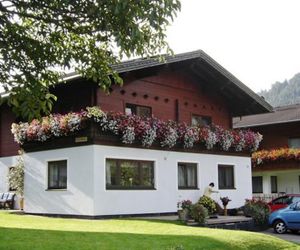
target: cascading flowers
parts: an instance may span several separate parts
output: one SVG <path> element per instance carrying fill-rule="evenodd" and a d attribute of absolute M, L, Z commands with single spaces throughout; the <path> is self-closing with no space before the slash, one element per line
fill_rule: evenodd
<path fill-rule="evenodd" d="M 72 112 L 64 115 L 56 114 L 44 117 L 40 120 L 33 120 L 29 123 L 13 123 L 11 130 L 14 136 L 15 141 L 21 144 L 32 141 L 38 141 L 42 142 L 52 138 L 71 135 L 84 128 L 85 121 L 91 121 L 97 124 L 100 131 L 111 133 L 120 137 L 121 141 L 126 144 L 141 143 L 143 147 L 151 147 L 155 142 L 162 147 L 170 148 L 181 145 L 185 148 L 199 147 L 204 145 L 208 150 L 217 149 L 226 151 L 230 150 L 239 151 L 255 151 L 258 147 L 262 137 L 259 133 L 255 133 L 249 130 L 226 130 L 219 126 L 206 126 L 202 127 L 188 126 L 183 123 L 179 124 L 173 121 L 163 121 L 156 118 L 145 118 L 133 115 L 127 115 L 115 112 L 104 112 L 98 107 L 87 107 L 84 111 L 76 113 Z"/>
<path fill-rule="evenodd" d="M 258 151 L 253 153 L 252 156 L 252 160 L 253 166 L 257 166 L 262 165 L 266 163 L 283 161 L 290 160 L 300 161 L 300 149 L 292 148 L 278 148 L 280 149 L 264 150 Z"/>

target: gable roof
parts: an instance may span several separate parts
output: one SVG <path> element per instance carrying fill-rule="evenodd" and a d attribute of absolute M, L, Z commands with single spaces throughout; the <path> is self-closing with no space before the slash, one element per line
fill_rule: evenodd
<path fill-rule="evenodd" d="M 234 118 L 233 123 L 233 127 L 236 128 L 255 127 L 260 126 L 264 126 L 276 124 L 289 123 L 296 122 L 300 122 L 300 104 L 293 104 L 295 105 L 290 105 L 278 107 L 274 108 L 273 112 L 270 113 L 254 115 L 246 116 L 239 118 Z"/>
<path fill-rule="evenodd" d="M 171 56 L 170 55 L 166 56 L 164 61 L 158 60 L 158 57 L 146 58 L 141 58 L 122 62 L 111 67 L 119 73 L 135 71 L 166 65 L 173 65 L 177 63 L 185 63 L 190 65 L 190 72 L 198 78 L 202 84 L 203 88 L 212 90 L 225 98 L 228 102 L 233 116 L 239 116 L 269 112 L 272 110 L 272 106 L 266 102 L 263 98 L 260 97 L 228 71 L 213 59 L 201 50 L 178 54 Z M 65 76 L 64 80 L 71 80 L 80 78 L 80 75 L 76 73 L 72 73 Z"/>
<path fill-rule="evenodd" d="M 188 64 L 190 67 L 189 69 L 191 74 L 195 75 L 200 80 L 198 84 L 202 84 L 202 88 L 217 93 L 227 100 L 228 104 L 233 116 L 238 116 L 270 112 L 272 108 L 264 99 L 260 97 L 228 71 L 213 59 L 201 50 L 198 50 L 190 52 L 165 56 L 163 61 L 157 59 L 160 57 L 143 58 L 135 59 L 122 62 L 118 64 L 112 65 L 112 67 L 116 72 L 121 73 L 143 70 L 168 65 L 174 65 L 178 63 Z M 62 80 L 69 81 L 82 78 L 79 74 L 75 72 L 66 74 Z"/>

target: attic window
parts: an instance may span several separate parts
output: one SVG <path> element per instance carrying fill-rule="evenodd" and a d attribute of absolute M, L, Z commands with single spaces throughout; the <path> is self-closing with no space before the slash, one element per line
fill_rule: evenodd
<path fill-rule="evenodd" d="M 212 121 L 211 117 L 209 116 L 205 116 L 192 114 L 191 121 L 191 125 L 194 126 L 202 126 L 211 125 Z"/>
<path fill-rule="evenodd" d="M 125 109 L 125 114 L 130 115 L 137 115 L 143 117 L 151 117 L 152 113 L 152 111 L 151 107 L 138 105 L 134 104 L 131 104 L 127 103 Z"/>

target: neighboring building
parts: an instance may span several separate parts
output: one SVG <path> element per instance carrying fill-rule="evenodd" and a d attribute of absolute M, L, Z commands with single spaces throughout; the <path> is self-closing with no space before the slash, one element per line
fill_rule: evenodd
<path fill-rule="evenodd" d="M 114 136 L 99 132 L 93 125 L 88 123 L 87 128 L 71 136 L 48 140 L 41 143 L 30 142 L 24 144 L 25 152 L 25 213 L 100 216 L 135 214 L 168 213 L 177 211 L 177 202 L 186 199 L 197 200 L 203 193 L 205 187 L 211 182 L 215 182 L 215 186 L 221 193 L 214 197 L 217 201 L 221 195 L 231 197 L 230 207 L 238 207 L 244 204 L 244 200 L 252 196 L 250 154 L 246 152 L 239 152 L 215 150 L 205 150 L 199 146 L 189 149 L 178 146 L 170 149 L 162 148 L 158 145 L 144 148 L 139 143 L 123 144 Z M 168 57 L 163 62 L 152 59 L 138 59 L 125 62 L 114 66 L 124 80 L 124 87 L 112 86 L 109 95 L 105 94 L 93 83 L 83 79 L 75 74 L 70 74 L 67 79 L 68 83 L 57 85 L 53 91 L 59 97 L 53 112 L 79 111 L 88 106 L 100 106 L 102 110 L 120 112 L 147 117 L 153 116 L 164 121 L 171 120 L 196 125 L 216 124 L 228 129 L 232 129 L 232 117 L 267 112 L 272 109 L 269 105 L 201 50 Z M 7 189 L 4 179 L 10 166 L 14 164 L 18 147 L 10 133 L 10 126 L 15 119 L 8 107 L 1 105 L 0 130 L 0 191 Z"/>
<path fill-rule="evenodd" d="M 252 177 L 253 193 L 254 197 L 269 197 L 269 199 L 282 193 L 286 193 L 291 194 L 300 193 L 300 166 L 298 156 L 300 152 L 300 104 L 292 105 L 274 108 L 274 112 L 263 114 L 246 116 L 239 118 L 235 118 L 233 123 L 235 128 L 249 128 L 254 131 L 261 133 L 263 136 L 263 140 L 260 146 L 261 151 L 254 154 L 253 159 Z"/>

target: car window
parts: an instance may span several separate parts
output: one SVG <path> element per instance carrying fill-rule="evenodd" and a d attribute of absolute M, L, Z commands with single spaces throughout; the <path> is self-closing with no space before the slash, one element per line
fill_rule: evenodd
<path fill-rule="evenodd" d="M 296 201 L 292 199 L 295 197 L 288 197 L 285 203 L 289 205 L 295 202 Z"/>
<path fill-rule="evenodd" d="M 285 196 L 287 197 L 282 197 L 282 203 L 285 204 L 289 204 L 289 202 L 292 203 L 291 201 L 292 197 L 291 197 Z"/>
<path fill-rule="evenodd" d="M 297 210 L 300 210 L 300 202 L 298 202 L 295 204 L 295 208 L 293 209 Z"/>
<path fill-rule="evenodd" d="M 282 197 L 275 199 L 273 202 L 273 204 L 282 204 L 283 202 L 283 197 Z"/>
<path fill-rule="evenodd" d="M 300 201 L 300 197 L 293 197 L 292 201 L 293 203 L 296 202 Z"/>

